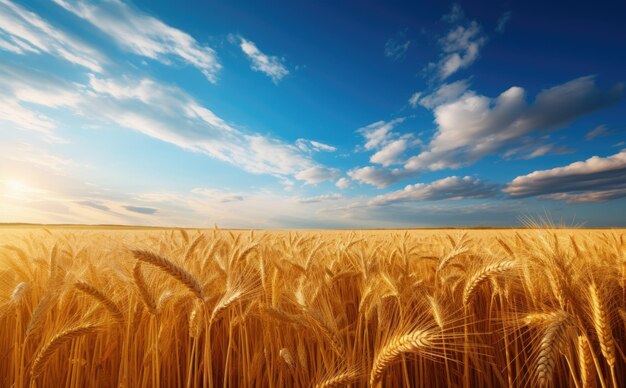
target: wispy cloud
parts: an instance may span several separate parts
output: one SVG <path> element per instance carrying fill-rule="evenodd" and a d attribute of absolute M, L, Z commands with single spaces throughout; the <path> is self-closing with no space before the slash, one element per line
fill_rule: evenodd
<path fill-rule="evenodd" d="M 122 207 L 131 212 L 142 214 L 152 215 L 156 213 L 157 213 L 158 209 L 154 208 L 146 207 L 134 206 L 130 205 L 126 205 Z"/>
<path fill-rule="evenodd" d="M 296 201 L 300 203 L 306 204 L 317 203 L 332 201 L 336 201 L 341 200 L 345 198 L 343 195 L 336 193 L 333 193 L 329 194 L 325 194 L 317 196 L 309 197 L 305 197 L 297 198 Z"/>
<path fill-rule="evenodd" d="M 449 23 L 456 23 L 463 20 L 465 16 L 464 12 L 459 3 L 453 3 L 448 14 L 444 14 L 441 19 Z"/>
<path fill-rule="evenodd" d="M 339 171 L 322 166 L 312 159 L 310 153 L 303 151 L 297 146 L 269 136 L 239 129 L 199 103 L 185 92 L 177 87 L 161 83 L 152 79 L 124 77 L 108 78 L 90 75 L 88 84 L 68 83 L 51 78 L 46 79 L 31 71 L 7 68 L 0 69 L 0 86 L 7 85 L 9 100 L 2 100 L 2 104 L 12 104 L 0 111 L 0 119 L 12 122 L 16 127 L 39 131 L 53 137 L 56 123 L 35 111 L 24 108 L 19 104 L 28 103 L 55 108 L 65 108 L 92 123 L 112 123 L 178 146 L 187 150 L 201 153 L 236 166 L 246 171 L 257 174 L 268 174 L 280 177 L 294 177 L 307 183 L 315 184 L 327 180 L 336 180 Z M 317 143 L 317 147 L 323 147 L 322 143 Z"/>
<path fill-rule="evenodd" d="M 393 37 L 388 40 L 385 45 L 384 52 L 385 56 L 395 61 L 402 59 L 406 54 L 411 42 L 406 35 L 406 31 L 400 31 Z"/>
<path fill-rule="evenodd" d="M 254 71 L 258 71 L 263 73 L 270 77 L 274 83 L 277 83 L 290 73 L 284 64 L 282 59 L 275 56 L 270 56 L 260 51 L 254 42 L 247 40 L 242 37 L 238 37 L 240 48 L 249 59 L 251 63 L 251 67 Z"/>
<path fill-rule="evenodd" d="M 126 50 L 140 56 L 156 60 L 167 65 L 173 61 L 177 61 L 189 64 L 200 70 L 210 82 L 215 83 L 221 66 L 214 50 L 209 46 L 200 44 L 189 34 L 179 29 L 172 27 L 158 19 L 148 15 L 119 0 L 89 3 L 78 0 L 53 0 L 59 5 L 95 26 L 105 34 L 109 35 L 117 44 Z"/>
<path fill-rule="evenodd" d="M 606 125 L 598 125 L 586 134 L 585 137 L 586 140 L 592 140 L 598 137 L 600 137 L 605 136 L 609 134 L 609 131 Z"/>
<path fill-rule="evenodd" d="M 486 43 L 486 39 L 479 24 L 473 21 L 466 26 L 459 25 L 449 31 L 445 37 L 441 38 L 439 42 L 442 48 L 443 53 L 439 62 L 433 66 L 438 70 L 439 77 L 442 81 L 461 69 L 468 67 L 478 59 L 481 47 Z"/>
<path fill-rule="evenodd" d="M 301 138 L 296 140 L 296 146 L 303 151 L 308 152 L 334 152 L 338 149 L 336 147 L 320 142 Z"/>
<path fill-rule="evenodd" d="M 506 11 L 498 18 L 496 28 L 496 32 L 500 33 L 504 33 L 507 24 L 511 18 L 512 14 L 512 12 L 510 11 Z"/>
<path fill-rule="evenodd" d="M 0 49 L 17 54 L 35 53 L 40 54 L 48 54 L 59 57 L 69 62 L 86 68 L 94 72 L 101 72 L 103 57 L 98 51 L 58 28 L 53 26 L 35 13 L 30 11 L 23 7 L 8 0 L 0 0 Z"/>
<path fill-rule="evenodd" d="M 444 80 L 461 69 L 468 67 L 478 59 L 480 50 L 487 40 L 481 26 L 475 21 L 466 21 L 464 13 L 462 9 L 458 3 L 454 3 L 450 12 L 441 18 L 454 26 L 443 36 L 438 41 L 442 51 L 439 61 L 429 63 L 425 69 L 428 72 L 435 71 L 439 80 Z"/>

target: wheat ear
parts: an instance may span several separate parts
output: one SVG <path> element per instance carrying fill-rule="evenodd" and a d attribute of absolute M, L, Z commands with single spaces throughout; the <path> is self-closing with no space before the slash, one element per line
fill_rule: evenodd
<path fill-rule="evenodd" d="M 138 260 L 135 265 L 133 269 L 133 277 L 138 290 L 143 301 L 147 307 L 151 314 L 155 314 L 157 309 L 156 303 L 152 295 L 149 290 L 148 286 L 141 270 L 141 261 Z"/>
<path fill-rule="evenodd" d="M 471 301 L 479 286 L 485 281 L 492 277 L 503 273 L 509 271 L 515 267 L 515 262 L 509 260 L 505 260 L 487 266 L 476 273 L 468 280 L 464 289 L 463 296 L 463 304 L 467 307 Z"/>
<path fill-rule="evenodd" d="M 552 379 L 558 356 L 565 343 L 567 331 L 570 322 L 569 315 L 562 313 L 555 316 L 554 320 L 548 324 L 540 344 L 536 370 L 536 374 L 539 386 L 545 386 L 549 385 Z"/>
<path fill-rule="evenodd" d="M 581 380 L 583 387 L 584 388 L 593 386 L 595 382 L 595 368 L 591 349 L 589 344 L 585 336 L 579 334 L 578 339 L 578 357 Z"/>
<path fill-rule="evenodd" d="M 383 374 L 386 369 L 395 362 L 405 353 L 418 353 L 423 351 L 432 345 L 434 336 L 429 330 L 416 330 L 410 333 L 400 336 L 394 338 L 378 352 L 375 358 L 370 375 L 370 385 L 373 385 L 381 379 Z"/>
<path fill-rule="evenodd" d="M 595 283 L 591 283 L 589 287 L 594 326 L 599 340 L 601 351 L 609 366 L 613 368 L 616 362 L 615 347 L 614 340 L 612 335 L 610 323 L 604 302 L 601 297 Z"/>
<path fill-rule="evenodd" d="M 314 386 L 317 388 L 328 388 L 340 386 L 344 386 L 352 383 L 360 377 L 360 373 L 357 371 L 350 371 L 338 373 L 325 379 L 321 381 Z"/>
<path fill-rule="evenodd" d="M 83 325 L 63 331 L 52 338 L 40 351 L 37 355 L 30 371 L 32 377 L 36 377 L 41 374 L 47 361 L 54 353 L 57 349 L 67 342 L 84 335 L 89 334 L 97 330 L 99 326 L 91 325 Z"/>
<path fill-rule="evenodd" d="M 296 362 L 291 353 L 287 348 L 284 348 L 280 349 L 279 354 L 282 360 L 286 366 L 293 370 L 296 366 Z"/>
<path fill-rule="evenodd" d="M 119 307 L 109 298 L 97 289 L 94 287 L 84 282 L 78 282 L 74 284 L 78 290 L 92 297 L 102 304 L 106 308 L 116 321 L 121 322 L 124 320 L 123 314 Z"/>
<path fill-rule="evenodd" d="M 197 279 L 183 268 L 175 264 L 166 258 L 148 251 L 142 250 L 133 250 L 132 253 L 136 259 L 151 265 L 155 266 L 168 274 L 180 282 L 198 297 L 198 298 L 203 299 L 203 294 L 201 286 Z"/>

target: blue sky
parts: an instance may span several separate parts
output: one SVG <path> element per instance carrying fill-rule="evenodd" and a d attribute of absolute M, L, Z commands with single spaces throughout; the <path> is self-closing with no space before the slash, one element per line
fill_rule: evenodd
<path fill-rule="evenodd" d="M 280 228 L 338 228 L 467 225 L 518 225 L 524 217 L 549 216 L 559 223 L 593 226 L 626 226 L 626 105 L 624 97 L 626 58 L 626 30 L 621 19 L 625 6 L 594 3 L 594 8 L 570 3 L 520 2 L 322 2 L 190 1 L 144 1 L 0 1 L 0 222 L 91 223 Z"/>

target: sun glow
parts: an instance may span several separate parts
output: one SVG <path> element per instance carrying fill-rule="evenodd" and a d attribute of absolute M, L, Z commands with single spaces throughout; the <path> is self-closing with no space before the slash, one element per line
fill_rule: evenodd
<path fill-rule="evenodd" d="M 28 196 L 37 193 L 43 193 L 43 190 L 38 189 L 28 184 L 22 180 L 12 179 L 8 179 L 3 181 L 0 181 L 2 189 L 2 194 L 4 198 L 21 199 L 27 199 Z"/>

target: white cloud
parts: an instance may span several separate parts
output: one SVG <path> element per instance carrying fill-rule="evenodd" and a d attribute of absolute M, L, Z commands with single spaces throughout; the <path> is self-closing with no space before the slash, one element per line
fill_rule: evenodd
<path fill-rule="evenodd" d="M 52 142 L 64 142 L 54 132 L 59 124 L 40 108 L 52 108 L 67 107 L 75 105 L 81 100 L 76 86 L 47 75 L 27 71 L 0 61 L 0 120 L 11 124 L 11 129 L 37 132 L 46 140 Z"/>
<path fill-rule="evenodd" d="M 579 117 L 617 102 L 623 96 L 623 85 L 618 84 L 609 90 L 601 90 L 596 86 L 594 77 L 582 77 L 540 92 L 532 105 L 527 105 L 525 90 L 519 87 L 511 87 L 495 99 L 479 95 L 472 91 L 466 91 L 454 101 L 446 99 L 439 105 L 433 101 L 435 120 L 438 126 L 434 136 L 426 150 L 408 160 L 405 167 L 410 170 L 435 170 L 471 164 L 484 157 L 498 152 L 507 147 L 512 145 L 523 136 L 527 136 L 539 130 L 552 130 L 565 126 Z"/>
<path fill-rule="evenodd" d="M 626 149 L 618 153 L 604 158 L 595 156 L 583 161 L 575 162 L 563 167 L 559 167 L 548 170 L 540 170 L 514 179 L 503 191 L 512 197 L 517 198 L 540 196 L 544 198 L 556 200 L 565 200 L 571 203 L 600 202 L 626 196 Z"/>
<path fill-rule="evenodd" d="M 380 164 L 385 167 L 402 162 L 400 158 L 408 147 L 408 142 L 406 138 L 402 138 L 397 140 L 389 142 L 386 144 L 378 151 L 370 157 L 370 162 Z"/>
<path fill-rule="evenodd" d="M 437 64 L 430 64 L 437 69 L 439 77 L 442 80 L 447 78 L 461 69 L 468 67 L 478 59 L 480 49 L 486 42 L 486 37 L 483 35 L 481 27 L 474 20 L 467 26 L 463 26 L 459 25 L 449 31 L 445 37 L 441 38 L 439 42 L 442 48 L 443 52 L 441 59 Z"/>
<path fill-rule="evenodd" d="M 405 117 L 400 117 L 387 122 L 381 120 L 359 129 L 357 131 L 365 137 L 366 141 L 364 146 L 365 150 L 371 150 L 383 145 L 390 140 L 393 136 L 391 132 L 395 127 L 405 121 Z"/>
<path fill-rule="evenodd" d="M 4 98 L 0 100 L 0 121 L 10 122 L 14 128 L 30 131 L 38 132 L 43 135 L 46 139 L 53 140 L 57 138 L 52 133 L 57 125 L 52 119 L 44 115 L 25 108 L 19 104 L 19 101 L 15 99 Z"/>
<path fill-rule="evenodd" d="M 36 14 L 8 0 L 0 0 L 0 48 L 17 54 L 36 53 L 44 53 L 56 56 L 74 64 L 87 68 L 95 72 L 101 72 L 102 56 L 94 49 L 50 24 Z"/>
<path fill-rule="evenodd" d="M 301 180 L 309 184 L 317 184 L 326 181 L 332 181 L 338 178 L 340 173 L 338 169 L 324 167 L 322 166 L 315 166 L 297 173 L 295 176 L 296 179 Z"/>
<path fill-rule="evenodd" d="M 253 133 L 246 133 L 236 128 L 219 117 L 212 111 L 200 105 L 181 90 L 174 87 L 161 85 L 151 80 L 118 80 L 114 79 L 100 80 L 92 78 L 90 84 L 100 98 L 91 108 L 92 112 L 123 127 L 135 130 L 186 149 L 202 153 L 237 166 L 249 172 L 261 174 L 270 174 L 278 176 L 293 176 L 307 183 L 317 183 L 327 180 L 333 180 L 338 171 L 318 165 L 296 146 L 285 143 L 277 139 Z"/>
<path fill-rule="evenodd" d="M 22 103 L 59 109 L 65 108 L 93 123 L 112 123 L 169 143 L 190 151 L 198 152 L 231 164 L 251 173 L 273 175 L 282 179 L 294 177 L 308 183 L 318 183 L 324 180 L 335 180 L 338 174 L 337 170 L 324 167 L 316 163 L 308 152 L 304 152 L 295 145 L 267 136 L 239 129 L 224 120 L 177 87 L 163 84 L 151 79 L 119 78 L 107 78 L 90 75 L 88 85 L 64 82 L 23 69 L 16 69 L 8 66 L 0 68 L 0 95 L 4 96 L 0 103 L 0 120 L 11 122 L 14 128 L 37 131 L 54 140 L 57 123 L 36 111 L 32 106 L 22 107 Z M 318 142 L 308 142 L 311 147 L 328 150 L 328 146 Z"/>
<path fill-rule="evenodd" d="M 344 177 L 341 178 L 336 181 L 336 185 L 338 188 L 343 190 L 348 188 L 350 185 L 350 181 L 348 178 Z"/>
<path fill-rule="evenodd" d="M 199 44 L 192 36 L 136 9 L 119 0 L 90 3 L 77 0 L 53 0 L 59 5 L 90 23 L 115 40 L 117 44 L 134 54 L 169 64 L 174 60 L 180 61 L 194 66 L 204 74 L 209 81 L 215 83 L 221 66 L 214 50 L 208 46 Z"/>
<path fill-rule="evenodd" d="M 275 56 L 269 56 L 260 51 L 257 47 L 254 42 L 245 39 L 240 36 L 240 49 L 247 55 L 251 62 L 251 66 L 253 70 L 262 72 L 271 78 L 274 83 L 278 83 L 283 78 L 290 73 L 283 63 L 282 59 Z"/>
<path fill-rule="evenodd" d="M 418 183 L 413 185 L 407 185 L 404 189 L 377 196 L 369 201 L 367 205 L 374 206 L 379 206 L 392 204 L 401 202 L 422 201 L 457 200 L 468 199 L 489 198 L 495 196 L 497 191 L 497 186 L 492 184 L 487 184 L 477 179 L 467 176 L 462 178 L 456 176 L 452 176 L 435 181 L 429 184 Z"/>
<path fill-rule="evenodd" d="M 412 107 L 416 107 L 418 105 L 420 98 L 422 94 L 421 92 L 415 92 L 410 98 L 408 102 Z"/>
<path fill-rule="evenodd" d="M 338 149 L 336 147 L 323 143 L 311 140 L 301 138 L 296 140 L 296 146 L 300 149 L 305 152 L 334 152 Z"/>
<path fill-rule="evenodd" d="M 421 98 L 418 96 L 413 106 L 421 105 L 426 108 L 431 109 L 457 100 L 469 89 L 470 85 L 469 80 L 465 79 L 446 84 L 441 85 L 432 93 L 422 96 L 420 93 Z"/>
<path fill-rule="evenodd" d="M 386 187 L 404 178 L 415 175 L 416 174 L 398 168 L 394 169 L 380 168 L 372 166 L 368 166 L 366 167 L 358 168 L 348 171 L 348 175 L 354 180 L 382 188 Z"/>

